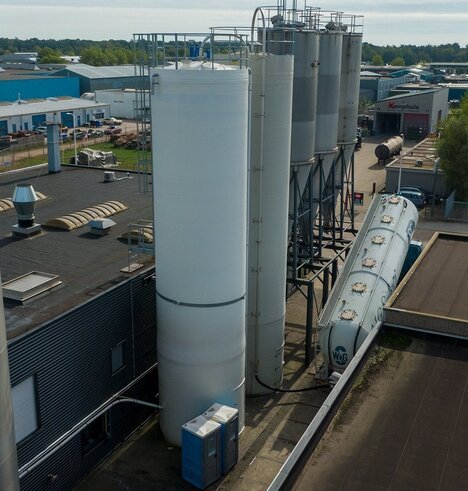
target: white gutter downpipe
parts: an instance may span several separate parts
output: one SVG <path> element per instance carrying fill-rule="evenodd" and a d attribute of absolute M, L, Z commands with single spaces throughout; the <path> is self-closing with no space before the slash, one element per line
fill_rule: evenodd
<path fill-rule="evenodd" d="M 0 490 L 19 491 L 19 486 L 18 467 L 13 413 L 7 346 L 6 328 L 5 321 L 3 302 L 2 298 L 0 298 Z M 0 278 L 0 296 L 2 291 Z"/>

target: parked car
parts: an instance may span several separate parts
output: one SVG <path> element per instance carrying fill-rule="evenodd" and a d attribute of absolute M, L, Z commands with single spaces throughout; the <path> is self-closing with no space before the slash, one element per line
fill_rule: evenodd
<path fill-rule="evenodd" d="M 121 133 L 122 129 L 115 126 L 110 126 L 104 130 L 104 133 L 108 135 L 116 134 Z"/>
<path fill-rule="evenodd" d="M 89 127 L 91 126 L 89 122 L 85 122 L 80 125 L 83 127 Z"/>
<path fill-rule="evenodd" d="M 47 132 L 47 127 L 45 126 L 39 126 L 35 128 L 35 131 L 42 134 L 46 134 Z"/>
<path fill-rule="evenodd" d="M 121 125 L 122 123 L 122 121 L 113 117 L 109 117 L 111 118 L 106 118 L 103 120 L 103 124 L 108 125 Z"/>
<path fill-rule="evenodd" d="M 433 203 L 432 202 L 433 196 L 432 192 L 431 192 L 424 188 L 419 186 L 401 186 L 400 189 L 402 191 L 421 192 L 425 196 L 427 204 Z M 439 196 L 435 196 L 435 199 L 436 203 L 441 201 L 441 199 Z"/>
<path fill-rule="evenodd" d="M 100 137 L 104 135 L 104 131 L 100 130 L 92 130 L 88 131 L 88 137 L 95 138 Z"/>
<path fill-rule="evenodd" d="M 399 195 L 400 195 L 405 198 L 412 202 L 416 207 L 416 208 L 421 209 L 425 207 L 427 203 L 427 201 L 425 196 L 421 191 L 403 190 L 401 187 L 400 190 Z"/>

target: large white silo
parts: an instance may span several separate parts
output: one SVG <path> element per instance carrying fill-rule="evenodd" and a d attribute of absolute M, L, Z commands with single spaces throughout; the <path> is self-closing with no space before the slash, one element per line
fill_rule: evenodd
<path fill-rule="evenodd" d="M 250 168 L 248 283 L 247 322 L 247 363 L 246 390 L 248 394 L 262 394 L 270 391 L 258 383 L 256 377 L 266 385 L 277 388 L 281 387 L 283 375 L 284 326 L 286 309 L 286 273 L 288 234 L 288 202 L 292 99 L 294 58 L 290 55 L 253 54 L 249 63 L 252 74 L 251 157 Z"/>
<path fill-rule="evenodd" d="M 356 133 L 359 101 L 360 70 L 361 65 L 362 45 L 362 34 L 350 32 L 343 34 L 341 68 L 339 110 L 338 137 L 338 145 L 342 153 L 341 157 L 344 164 L 340 170 L 344 170 L 349 165 L 355 146 Z"/>
<path fill-rule="evenodd" d="M 161 409 L 160 422 L 163 434 L 170 443 L 180 444 L 181 426 L 216 402 L 235 407 L 239 410 L 240 427 L 244 421 L 246 250 L 249 75 L 247 70 L 161 70 L 156 71 L 151 99 L 152 117 L 155 241 L 158 336 L 159 385 Z"/>
<path fill-rule="evenodd" d="M 317 108 L 315 152 L 315 159 L 313 185 L 313 198 L 319 200 L 320 180 L 325 183 L 332 167 L 337 151 L 338 121 L 340 94 L 340 82 L 342 47 L 342 31 L 322 30 L 320 36 L 319 70 L 317 96 Z"/>

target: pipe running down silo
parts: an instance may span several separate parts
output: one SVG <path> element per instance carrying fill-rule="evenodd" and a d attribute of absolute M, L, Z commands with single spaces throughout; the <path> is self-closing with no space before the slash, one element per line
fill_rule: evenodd
<path fill-rule="evenodd" d="M 7 341 L 5 321 L 1 282 L 0 277 L 0 490 L 19 491 L 18 466 L 12 405 L 11 392 L 7 346 Z"/>
<path fill-rule="evenodd" d="M 153 154 L 155 239 L 158 337 L 159 387 L 161 408 L 160 419 L 161 430 L 169 443 L 180 445 L 182 425 L 203 412 L 215 402 L 235 407 L 239 410 L 240 429 L 244 424 L 245 361 L 245 310 L 246 276 L 247 180 L 249 108 L 249 73 L 246 69 L 224 70 L 161 70 L 154 72 L 151 97 Z"/>
<path fill-rule="evenodd" d="M 248 270 L 247 365 L 246 390 L 248 394 L 263 394 L 271 391 L 257 382 L 276 388 L 281 387 L 283 376 L 284 327 L 286 308 L 286 281 L 288 230 L 288 202 L 293 76 L 294 59 L 292 55 L 255 54 L 250 57 L 250 68 L 252 72 L 251 155 L 250 166 L 249 235 Z"/>

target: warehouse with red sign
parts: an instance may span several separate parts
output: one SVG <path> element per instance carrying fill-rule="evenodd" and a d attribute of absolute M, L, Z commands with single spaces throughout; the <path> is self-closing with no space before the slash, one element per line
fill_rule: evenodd
<path fill-rule="evenodd" d="M 432 133 L 437 132 L 438 124 L 448 115 L 448 89 L 443 87 L 411 93 L 407 93 L 386 98 L 375 103 L 374 133 L 377 135 L 382 134 L 390 134 L 394 135 L 403 133 L 406 139 L 422 139 Z"/>

